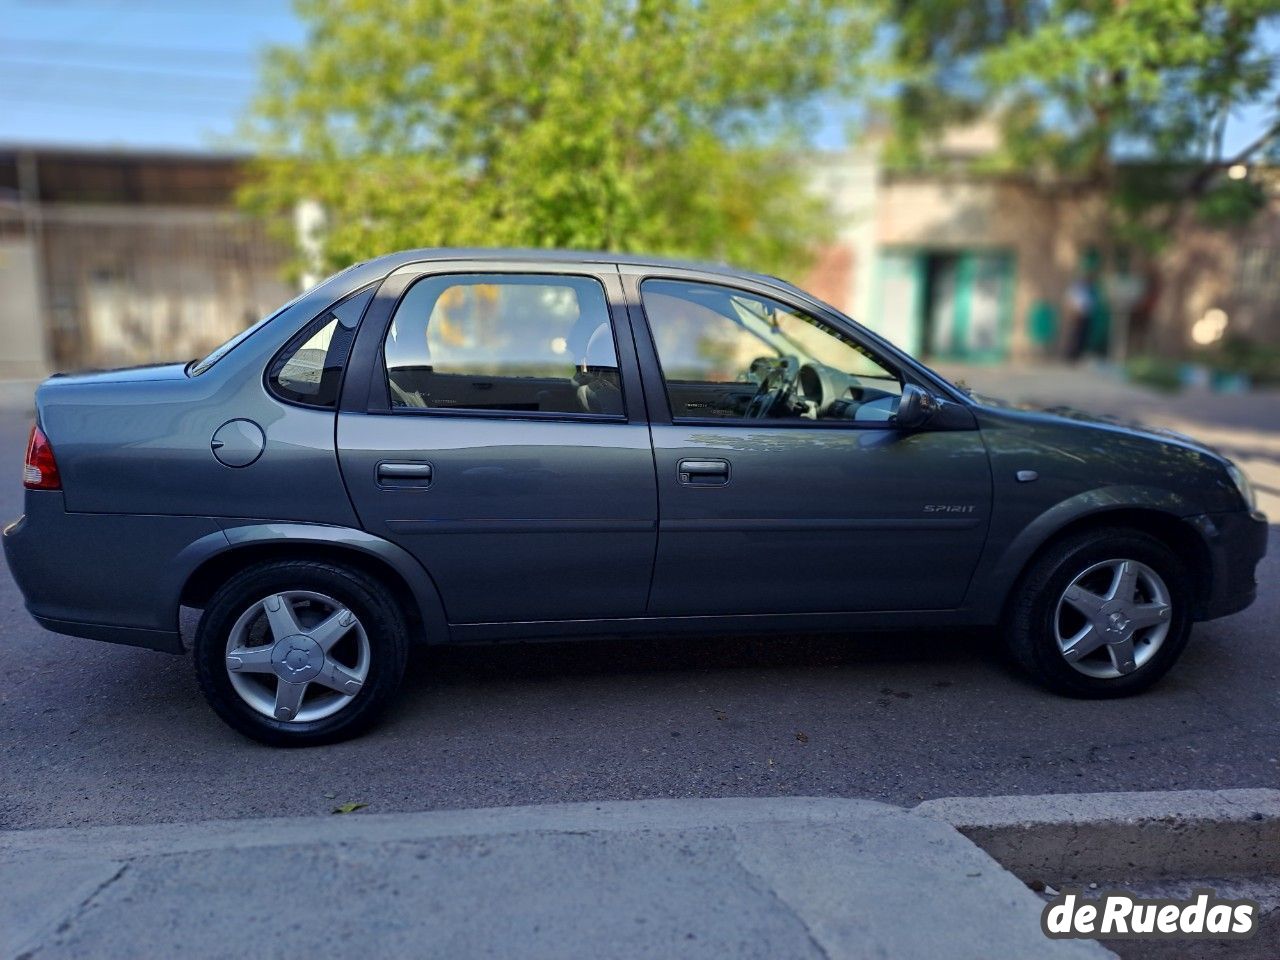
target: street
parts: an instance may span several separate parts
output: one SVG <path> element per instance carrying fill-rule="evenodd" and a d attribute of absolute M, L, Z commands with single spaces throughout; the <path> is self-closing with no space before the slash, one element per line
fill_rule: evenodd
<path fill-rule="evenodd" d="M 414 657 L 397 706 L 377 729 L 361 740 L 318 749 L 273 751 L 240 737 L 223 725 L 201 701 L 188 659 L 55 635 L 34 625 L 6 569 L 0 583 L 0 829 L 326 814 L 343 803 L 365 803 L 369 812 L 648 798 L 839 796 L 910 805 L 933 797 L 1280 786 L 1280 666 L 1275 625 L 1280 621 L 1280 541 L 1274 525 L 1258 603 L 1244 613 L 1196 628 L 1191 646 L 1170 675 L 1151 693 L 1129 700 L 1083 703 L 1043 693 L 1010 669 L 991 636 L 967 634 L 635 640 L 422 650 Z M 7 411 L 0 419 L 0 516 L 7 520 L 21 514 L 19 469 L 29 416 Z M 1255 456 L 1273 472 L 1280 459 L 1268 446 Z M 1273 502 L 1276 483 L 1268 477 L 1263 491 Z"/>

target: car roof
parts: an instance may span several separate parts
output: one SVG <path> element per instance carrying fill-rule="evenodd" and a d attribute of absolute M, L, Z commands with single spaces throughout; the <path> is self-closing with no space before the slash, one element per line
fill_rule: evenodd
<path fill-rule="evenodd" d="M 445 260 L 540 261 L 562 263 L 609 264 L 691 270 L 731 277 L 745 277 L 791 288 L 793 285 L 776 277 L 735 268 L 726 264 L 603 251 L 525 248 L 420 248 L 391 253 L 373 259 L 360 266 L 380 266 L 390 271 L 411 263 Z"/>

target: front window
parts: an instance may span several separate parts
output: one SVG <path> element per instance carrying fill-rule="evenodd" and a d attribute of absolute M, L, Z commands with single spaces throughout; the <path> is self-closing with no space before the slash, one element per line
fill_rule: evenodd
<path fill-rule="evenodd" d="M 399 410 L 444 409 L 621 417 L 623 413 L 621 382 L 607 302 L 600 282 L 586 277 L 522 275 L 456 275 L 424 278 L 410 288 L 394 314 L 385 342 L 384 354 L 391 407 Z"/>
<path fill-rule="evenodd" d="M 894 415 L 902 387 L 902 379 L 859 343 L 809 313 L 768 298 L 718 285 L 670 280 L 646 280 L 641 287 L 642 299 L 661 365 L 673 418 L 886 421 Z"/>

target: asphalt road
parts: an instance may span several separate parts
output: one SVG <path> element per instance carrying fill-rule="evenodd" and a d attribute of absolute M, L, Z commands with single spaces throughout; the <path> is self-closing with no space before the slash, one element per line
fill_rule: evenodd
<path fill-rule="evenodd" d="M 344 802 L 360 802 L 377 812 L 606 799 L 801 795 L 860 797 L 907 804 L 938 796 L 1163 789 L 1280 786 L 1280 589 L 1276 588 L 1280 543 L 1274 528 L 1261 599 L 1245 614 L 1198 627 L 1184 659 L 1157 689 L 1133 700 L 1083 703 L 1044 694 L 1008 669 L 989 636 L 940 634 L 766 639 L 654 639 L 423 651 L 414 659 L 397 706 L 379 728 L 359 741 L 311 750 L 279 751 L 256 745 L 230 731 L 203 705 L 187 659 L 46 633 L 29 619 L 7 570 L 0 572 L 0 829 L 326 813 Z M 28 418 L 0 413 L 0 518 L 22 512 L 18 471 Z M 76 558 L 67 557 L 66 576 L 76 577 Z"/>

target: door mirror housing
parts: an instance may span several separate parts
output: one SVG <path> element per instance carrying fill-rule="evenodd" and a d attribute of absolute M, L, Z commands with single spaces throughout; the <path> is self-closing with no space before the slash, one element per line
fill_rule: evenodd
<path fill-rule="evenodd" d="M 907 429 L 917 429 L 924 426 L 939 409 L 939 401 L 935 396 L 915 384 L 905 383 L 893 421 L 897 426 Z"/>

